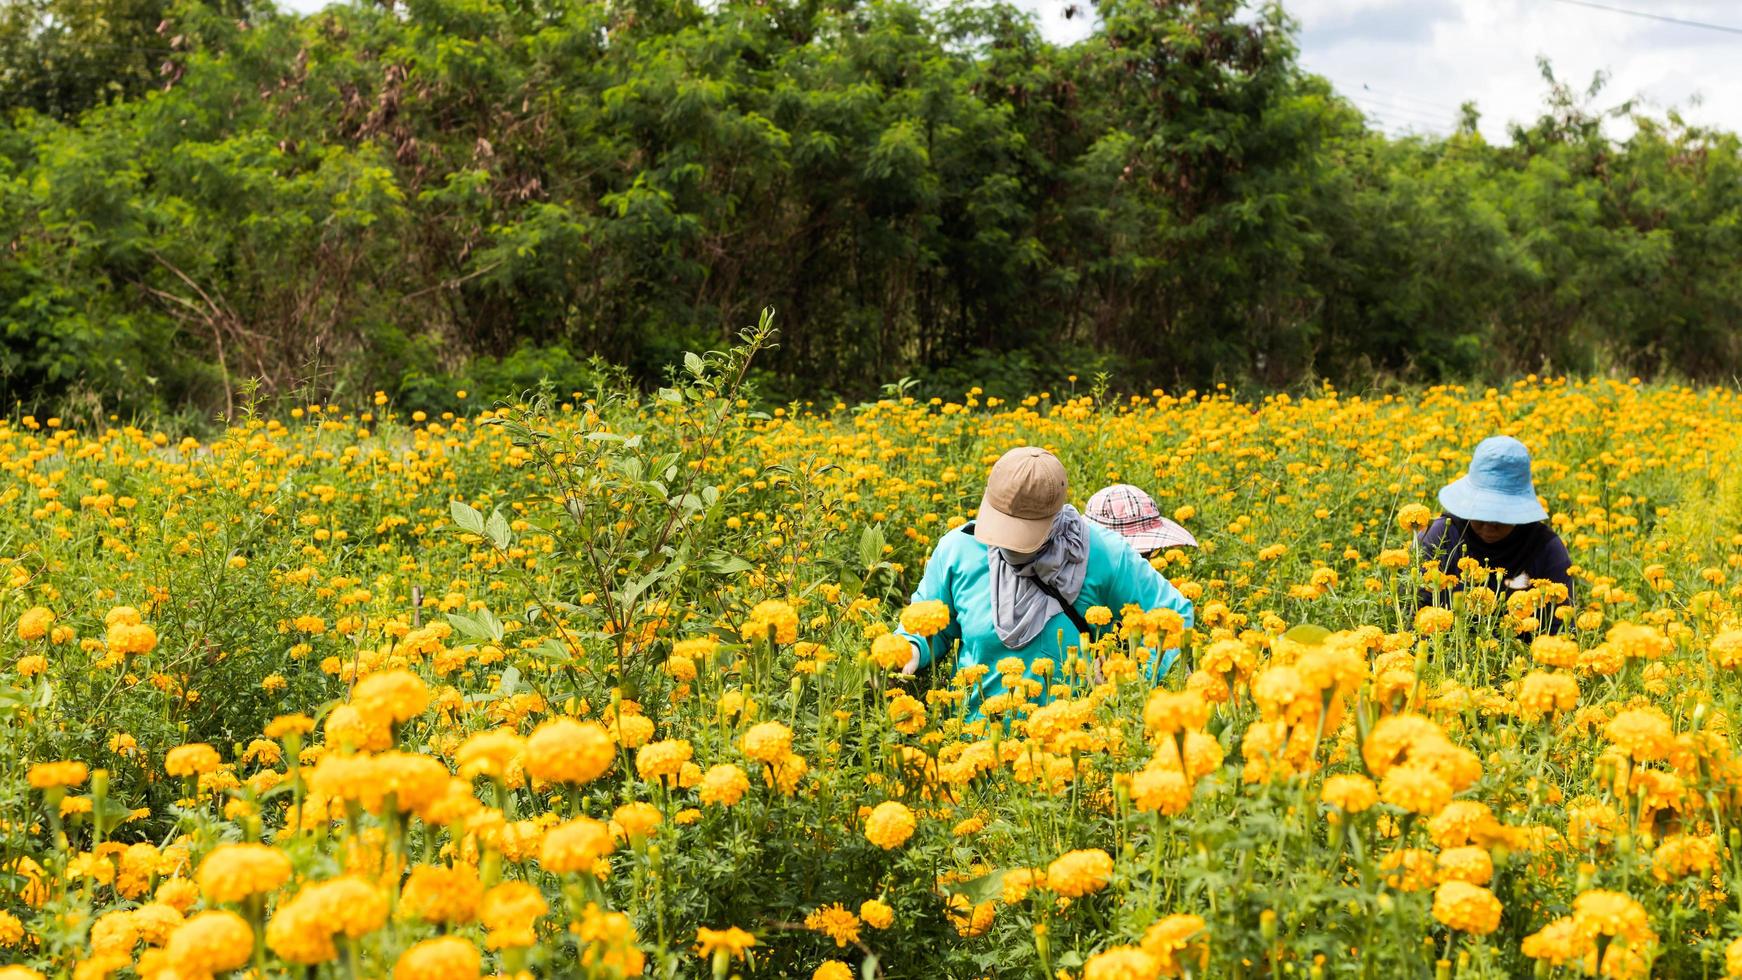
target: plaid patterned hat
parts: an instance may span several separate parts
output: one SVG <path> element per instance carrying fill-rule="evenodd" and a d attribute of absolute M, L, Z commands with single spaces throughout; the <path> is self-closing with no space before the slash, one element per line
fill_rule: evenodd
<path fill-rule="evenodd" d="M 1133 548 L 1141 553 L 1182 546 L 1197 547 L 1199 543 L 1184 527 L 1162 516 L 1154 500 L 1143 490 L 1127 484 L 1117 484 L 1101 489 L 1088 500 L 1084 514 L 1091 520 L 1122 535 Z"/>

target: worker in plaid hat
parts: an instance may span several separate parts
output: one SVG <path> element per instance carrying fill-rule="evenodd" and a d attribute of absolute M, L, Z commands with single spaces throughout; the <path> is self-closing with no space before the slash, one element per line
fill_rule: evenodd
<path fill-rule="evenodd" d="M 1128 484 L 1116 484 L 1101 489 L 1088 500 L 1084 514 L 1088 519 L 1123 536 L 1128 544 L 1147 558 L 1173 547 L 1198 547 L 1198 542 L 1184 527 L 1162 515 L 1156 503 L 1145 491 Z"/>

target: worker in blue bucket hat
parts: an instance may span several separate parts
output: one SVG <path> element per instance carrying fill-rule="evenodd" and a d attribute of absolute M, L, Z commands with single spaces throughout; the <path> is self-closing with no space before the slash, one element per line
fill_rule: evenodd
<path fill-rule="evenodd" d="M 1467 474 L 1442 488 L 1438 498 L 1445 512 L 1417 537 L 1417 546 L 1424 559 L 1436 561 L 1443 574 L 1457 578 L 1456 585 L 1422 590 L 1422 603 L 1448 604 L 1455 591 L 1482 586 L 1492 589 L 1502 605 L 1514 594 L 1535 588 L 1539 600 L 1531 610 L 1514 610 L 1527 628 L 1534 617 L 1536 627 L 1522 633 L 1558 633 L 1572 614 L 1573 585 L 1570 556 L 1563 541 L 1547 523 L 1548 515 L 1534 489 L 1529 451 L 1523 443 L 1509 436 L 1492 436 L 1476 446 Z M 1480 567 L 1470 566 L 1463 559 L 1473 559 Z"/>

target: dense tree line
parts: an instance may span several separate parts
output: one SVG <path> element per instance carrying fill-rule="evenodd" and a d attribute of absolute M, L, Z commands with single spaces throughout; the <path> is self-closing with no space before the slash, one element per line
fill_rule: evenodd
<path fill-rule="evenodd" d="M 0 20 L 0 326 L 0 382 L 9 398 L 233 408 L 250 378 L 268 390 L 437 397 L 454 383 L 507 389 L 545 374 L 583 375 L 590 354 L 651 378 L 682 349 L 714 346 L 769 304 L 783 324 L 774 390 L 863 393 L 897 376 L 1018 387 L 1104 367 L 1126 386 L 1499 376 L 1532 370 L 1730 377 L 1742 359 L 1742 150 L 1735 135 L 1593 106 L 1598 93 L 1549 80 L 1542 118 L 1495 146 L 1477 135 L 1473 109 L 1450 138 L 1387 138 L 1298 61 L 1284 11 L 1231 0 L 1100 0 L 1095 36 L 1061 48 L 1008 5 L 856 0 L 381 0 L 299 17 L 231 0 L 18 0 Z"/>

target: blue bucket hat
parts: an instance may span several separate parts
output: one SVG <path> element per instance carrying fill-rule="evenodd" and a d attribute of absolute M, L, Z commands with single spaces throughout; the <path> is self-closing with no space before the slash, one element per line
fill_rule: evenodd
<path fill-rule="evenodd" d="M 1520 441 L 1507 436 L 1495 436 L 1484 440 L 1476 447 L 1467 475 L 1446 486 L 1439 492 L 1439 502 L 1449 514 L 1463 519 L 1517 525 L 1547 520 L 1548 514 L 1540 504 L 1533 485 L 1529 451 Z"/>

